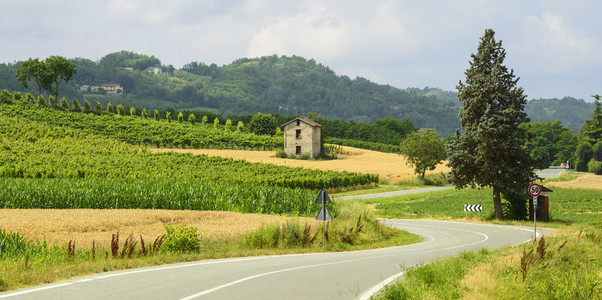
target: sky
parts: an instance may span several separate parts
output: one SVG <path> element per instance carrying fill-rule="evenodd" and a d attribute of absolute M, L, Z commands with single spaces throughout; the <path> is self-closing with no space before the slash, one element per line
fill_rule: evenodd
<path fill-rule="evenodd" d="M 220 65 L 228 64 L 239 58 L 250 58 L 273 55 L 301 56 L 327 66 L 339 75 L 365 78 L 380 84 L 388 84 L 400 88 L 429 86 L 454 91 L 459 81 L 465 81 L 465 71 L 486 29 L 493 29 L 507 53 L 505 65 L 520 78 L 518 85 L 523 87 L 528 99 L 573 97 L 593 102 L 592 94 L 602 94 L 602 0 L 501 0 L 497 1 L 479 0 L 365 0 L 109 0 L 0 0 L 0 64 L 58 55 L 69 58 L 82 57 L 95 61 L 110 53 L 125 50 L 155 56 L 165 65 L 172 65 L 177 68 L 194 61 Z"/>

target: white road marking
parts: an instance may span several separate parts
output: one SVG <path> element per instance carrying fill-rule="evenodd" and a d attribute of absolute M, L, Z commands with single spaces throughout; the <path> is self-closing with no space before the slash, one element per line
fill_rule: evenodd
<path fill-rule="evenodd" d="M 182 298 L 179 300 L 188 300 L 196 298 L 216 291 L 227 287 L 233 285 L 256 278 L 270 275 L 280 273 L 302 269 L 323 266 L 338 264 L 357 261 L 357 259 L 351 259 L 353 260 L 348 260 L 335 262 L 316 264 L 285 269 L 263 273 L 258 274 L 239 279 L 216 287 L 198 293 L 187 297 Z"/>
<path fill-rule="evenodd" d="M 73 283 L 62 283 L 64 284 L 59 284 L 48 286 L 37 288 L 26 290 L 9 294 L 1 295 L 0 294 L 0 299 L 2 298 L 6 298 L 10 297 L 17 296 L 34 292 L 36 292 L 49 289 L 56 288 L 64 286 L 70 285 Z"/>
<path fill-rule="evenodd" d="M 436 227 L 467 232 L 483 236 L 483 239 L 476 242 L 439 249 L 435 249 L 423 251 L 406 252 L 382 256 L 383 255 L 366 257 L 362 258 L 328 263 L 317 264 L 304 266 L 285 269 L 263 273 L 250 276 L 230 282 L 180 299 L 181 300 L 189 300 L 197 298 L 227 287 L 246 281 L 265 276 L 285 272 L 308 268 L 352 262 L 356 262 L 359 260 L 363 260 L 372 259 L 376 257 L 389 257 L 409 254 L 430 252 L 453 249 L 460 247 L 464 247 L 469 246 L 487 241 L 490 237 L 488 235 L 478 232 L 469 230 L 445 227 L 440 226 L 418 225 L 422 227 Z M 431 242 L 435 240 L 434 238 L 429 236 Z M 395 275 L 402 276 L 403 272 Z"/>
<path fill-rule="evenodd" d="M 357 299 L 361 300 L 369 300 L 375 293 L 379 291 L 387 285 L 398 278 L 404 275 L 404 271 L 401 272 L 393 275 L 381 282 L 376 285 L 367 291 Z"/>

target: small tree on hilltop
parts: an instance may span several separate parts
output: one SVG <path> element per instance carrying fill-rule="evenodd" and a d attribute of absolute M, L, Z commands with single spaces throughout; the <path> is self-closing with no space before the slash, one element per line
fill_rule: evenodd
<path fill-rule="evenodd" d="M 426 170 L 433 170 L 446 158 L 445 145 L 437 132 L 429 129 L 412 132 L 401 142 L 401 154 L 407 157 L 408 162 L 415 167 L 414 172 L 424 178 Z"/>
<path fill-rule="evenodd" d="M 487 29 L 481 40 L 477 53 L 471 55 L 472 61 L 466 72 L 466 82 L 458 85 L 458 98 L 463 104 L 459 116 L 463 133 L 456 133 L 456 137 L 448 145 L 448 159 L 451 170 L 449 179 L 458 189 L 474 184 L 481 187 L 490 186 L 493 190 L 494 219 L 503 219 L 503 213 L 500 192 L 512 192 L 521 193 L 522 205 L 525 206 L 527 199 L 526 190 L 531 181 L 535 179 L 534 168 L 535 163 L 524 147 L 527 137 L 526 128 L 519 126 L 530 121 L 524 110 L 527 95 L 523 95 L 523 89 L 517 86 L 518 78 L 503 64 L 506 54 L 500 42 L 495 41 L 493 30 Z"/>
<path fill-rule="evenodd" d="M 19 67 L 16 72 L 16 76 L 18 80 L 23 86 L 23 87 L 28 88 L 30 79 L 37 83 L 38 90 L 38 97 L 41 95 L 42 89 L 51 90 L 52 81 L 52 77 L 51 72 L 46 64 L 42 61 L 37 58 L 35 59 L 30 59 L 26 61 L 20 63 Z"/>
<path fill-rule="evenodd" d="M 44 62 L 46 65 L 49 73 L 50 79 L 55 86 L 50 85 L 50 90 L 53 95 L 58 99 L 59 87 L 60 82 L 67 82 L 71 80 L 73 76 L 76 72 L 76 65 L 64 57 L 58 56 L 49 56 Z"/>

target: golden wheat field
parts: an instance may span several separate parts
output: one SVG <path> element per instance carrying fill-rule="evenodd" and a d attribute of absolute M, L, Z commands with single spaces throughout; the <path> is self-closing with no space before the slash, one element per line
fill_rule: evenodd
<path fill-rule="evenodd" d="M 344 146 L 343 153 L 338 159 L 330 160 L 307 160 L 287 159 L 274 157 L 276 151 L 256 151 L 234 150 L 194 149 L 152 149 L 153 152 L 186 152 L 196 154 L 205 154 L 211 156 L 220 156 L 246 160 L 250 162 L 258 162 L 269 163 L 294 167 L 300 167 L 324 170 L 346 171 L 364 173 L 378 174 L 381 179 L 393 184 L 410 179 L 416 176 L 413 167 L 408 166 L 406 160 L 403 156 L 396 154 L 379 152 Z M 440 164 L 434 171 L 427 171 L 426 175 L 444 172 L 449 172 L 449 168 L 444 164 Z"/>
<path fill-rule="evenodd" d="M 551 182 L 546 184 L 546 186 L 552 187 L 574 189 L 581 189 L 598 190 L 602 191 L 602 176 L 600 175 L 587 174 L 570 181 L 562 182 Z"/>
<path fill-rule="evenodd" d="M 123 209 L 113 210 L 77 209 L 0 209 L 0 222 L 2 229 L 8 232 L 18 232 L 31 241 L 41 240 L 45 237 L 50 245 L 67 243 L 71 240 L 75 241 L 78 248 L 90 248 L 93 240 L 99 246 L 109 248 L 112 234 L 120 232 L 120 239 L 124 240 L 132 233 L 137 241 L 141 234 L 145 241 L 151 241 L 164 233 L 162 223 L 173 224 L 187 224 L 197 227 L 201 234 L 201 239 L 208 240 L 233 238 L 256 230 L 263 224 L 284 223 L 288 217 L 279 216 L 217 211 L 184 211 L 162 210 L 129 210 Z M 316 222 L 310 218 L 302 218 L 307 222 Z"/>
<path fill-rule="evenodd" d="M 97 210 L 75 209 L 69 210 L 43 209 L 0 209 L 0 222 L 2 229 L 11 232 L 19 232 L 31 241 L 46 239 L 49 244 L 61 244 L 74 240 L 79 247 L 90 247 L 94 240 L 98 246 L 109 247 L 112 234 L 119 232 L 123 240 L 132 233 L 137 239 L 141 234 L 146 241 L 153 240 L 164 232 L 162 224 L 188 224 L 199 228 L 202 239 L 232 238 L 256 230 L 263 224 L 286 222 L 286 217 L 254 214 L 243 214 L 231 212 L 196 211 L 142 210 Z M 406 161 L 401 155 L 366 150 L 349 147 L 344 147 L 344 155 L 335 160 L 312 161 L 276 158 L 273 151 L 212 150 L 152 149 L 153 152 L 175 151 L 243 159 L 252 162 L 260 162 L 297 167 L 379 174 L 380 178 L 393 183 L 414 178 L 413 168 L 406 165 Z M 448 167 L 441 165 L 435 170 L 428 173 L 448 172 Z M 312 222 L 311 217 L 305 221 Z"/>

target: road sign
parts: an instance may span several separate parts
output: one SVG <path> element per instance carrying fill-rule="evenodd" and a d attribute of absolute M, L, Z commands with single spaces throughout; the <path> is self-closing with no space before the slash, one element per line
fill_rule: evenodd
<path fill-rule="evenodd" d="M 323 187 L 317 198 L 315 203 L 317 204 L 321 204 L 322 208 L 317 217 L 316 220 L 322 220 L 323 222 L 323 246 L 325 246 L 326 237 L 325 230 L 325 221 L 331 221 L 332 219 L 326 208 L 326 204 L 331 204 L 332 202 L 324 188 Z"/>
<path fill-rule="evenodd" d="M 320 191 L 315 203 L 318 204 L 331 204 L 332 202 L 324 188 Z"/>
<path fill-rule="evenodd" d="M 542 190 L 541 186 L 537 184 L 531 184 L 528 189 L 528 192 L 531 196 L 535 197 L 539 196 Z"/>
<path fill-rule="evenodd" d="M 464 210 L 466 213 L 466 218 L 468 218 L 468 212 L 473 212 L 478 211 L 479 213 L 479 220 L 481 216 L 482 206 L 482 205 L 469 204 L 465 204 L 464 206 Z"/>
<path fill-rule="evenodd" d="M 464 211 L 469 212 L 474 212 L 476 211 L 481 212 L 482 210 L 482 205 L 477 205 L 468 204 L 464 205 Z"/>
<path fill-rule="evenodd" d="M 332 219 L 328 211 L 325 206 L 321 209 L 321 210 L 316 218 L 316 220 L 329 221 L 333 220 Z"/>
<path fill-rule="evenodd" d="M 537 218 L 537 199 L 538 197 L 541 193 L 542 189 L 540 185 L 536 184 L 531 184 L 528 189 L 528 193 L 533 197 L 533 210 L 534 230 L 534 243 L 537 239 L 537 228 L 536 224 Z"/>

